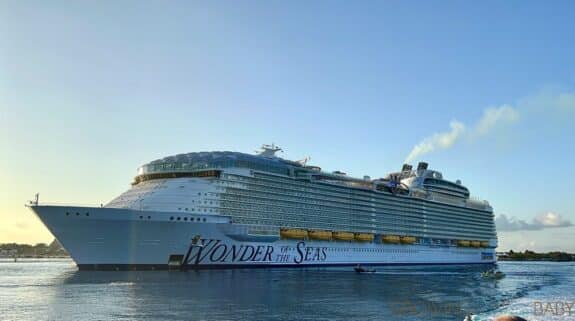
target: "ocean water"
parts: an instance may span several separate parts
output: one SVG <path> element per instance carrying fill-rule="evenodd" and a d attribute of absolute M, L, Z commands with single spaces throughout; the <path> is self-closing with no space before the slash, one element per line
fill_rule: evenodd
<path fill-rule="evenodd" d="M 510 313 L 520 315 L 530 320 L 575 320 L 575 305 L 571 309 L 570 316 L 565 304 L 575 304 L 575 264 L 543 262 L 499 262 L 499 269 L 506 273 L 506 278 L 497 281 L 481 279 L 479 267 L 444 266 L 432 267 L 379 267 L 374 274 L 356 274 L 350 268 L 262 269 L 179 271 L 106 272 L 78 271 L 71 260 L 22 260 L 16 263 L 9 260 L 0 260 L 0 320 L 330 320 L 439 320 L 463 320 L 468 313 L 476 314 L 475 320 L 491 320 L 498 315 Z"/>

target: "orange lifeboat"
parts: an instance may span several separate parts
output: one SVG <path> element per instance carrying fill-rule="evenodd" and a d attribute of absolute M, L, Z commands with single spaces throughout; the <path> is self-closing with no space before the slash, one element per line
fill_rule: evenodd
<path fill-rule="evenodd" d="M 356 241 L 363 242 L 372 242 L 374 239 L 374 235 L 370 233 L 354 233 L 354 237 Z"/>
<path fill-rule="evenodd" d="M 331 240 L 332 238 L 332 232 L 330 231 L 313 230 L 309 230 L 308 233 L 308 235 L 310 239 L 319 240 Z"/>
<path fill-rule="evenodd" d="M 280 230 L 280 234 L 281 238 L 286 239 L 305 239 L 308 237 L 308 233 L 306 230 L 300 229 L 295 229 L 283 228 L 281 229 Z"/>
<path fill-rule="evenodd" d="M 400 242 L 403 244 L 414 244 L 416 242 L 416 238 L 412 236 L 401 236 L 400 238 Z"/>
<path fill-rule="evenodd" d="M 354 234 L 350 232 L 345 232 L 337 231 L 332 233 L 333 239 L 337 240 L 346 241 L 350 241 L 354 239 Z"/>
<path fill-rule="evenodd" d="M 395 235 L 383 235 L 382 237 L 382 241 L 385 243 L 397 244 L 401 241 L 399 236 Z"/>

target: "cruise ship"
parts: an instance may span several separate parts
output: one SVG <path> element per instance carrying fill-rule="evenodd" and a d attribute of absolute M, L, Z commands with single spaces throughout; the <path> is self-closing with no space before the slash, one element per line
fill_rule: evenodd
<path fill-rule="evenodd" d="M 488 202 L 471 198 L 469 190 L 459 181 L 447 181 L 439 171 L 429 169 L 427 163 L 421 162 L 415 168 L 405 163 L 400 170 L 381 178 L 351 177 L 340 171 L 329 172 L 308 164 L 309 160 L 293 161 L 276 156 L 282 150 L 273 144 L 263 146 L 257 154 L 223 151 L 186 153 L 158 159 L 140 167 L 129 189 L 105 205 L 90 207 L 41 204 L 37 198 L 28 205 L 70 254 L 80 270 L 198 269 L 203 268 L 337 266 L 354 265 L 471 264 L 494 264 L 497 241 L 493 211 Z"/>

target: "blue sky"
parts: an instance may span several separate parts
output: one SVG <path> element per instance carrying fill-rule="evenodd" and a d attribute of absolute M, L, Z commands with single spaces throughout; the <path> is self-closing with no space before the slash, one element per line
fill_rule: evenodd
<path fill-rule="evenodd" d="M 574 227 L 550 227 L 554 223 L 538 224 L 551 212 L 562 226 L 575 221 L 575 203 L 571 194 L 575 155 L 572 140 L 575 134 L 575 74 L 574 3 L 556 0 L 551 4 L 538 1 L 365 1 L 358 3 L 346 1 L 170 1 L 73 2 L 1 1 L 0 10 L 0 241 L 49 241 L 51 236 L 22 204 L 39 191 L 43 201 L 102 204 L 127 188 L 139 165 L 162 156 L 197 150 L 230 150 L 251 152 L 263 143 L 275 142 L 285 149 L 285 158 L 298 159 L 311 155 L 311 162 L 330 170 L 342 170 L 357 176 L 368 174 L 375 178 L 398 169 L 416 145 L 432 147 L 433 151 L 416 155 L 413 161 L 426 160 L 448 178 L 462 180 L 476 196 L 489 200 L 497 214 L 506 214 L 509 228 L 519 231 L 500 231 L 502 248 L 561 249 L 575 252 Z M 462 125 L 461 131 L 452 132 L 451 122 Z M 521 223 L 532 224 L 531 228 L 516 228 Z"/>

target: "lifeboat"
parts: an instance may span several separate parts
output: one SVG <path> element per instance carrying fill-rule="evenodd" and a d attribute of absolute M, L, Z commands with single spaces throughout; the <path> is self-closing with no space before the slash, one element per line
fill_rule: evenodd
<path fill-rule="evenodd" d="M 471 241 L 470 243 L 472 247 L 481 247 L 481 242 L 479 241 Z"/>
<path fill-rule="evenodd" d="M 309 230 L 308 233 L 308 235 L 310 239 L 319 240 L 331 240 L 332 238 L 332 232 L 330 231 L 313 230 Z"/>
<path fill-rule="evenodd" d="M 332 235 L 333 239 L 337 240 L 346 241 L 350 241 L 354 239 L 354 234 L 350 232 L 346 232 L 336 231 L 337 232 L 333 232 Z"/>
<path fill-rule="evenodd" d="M 354 236 L 355 240 L 361 242 L 370 242 L 374 240 L 374 235 L 370 233 L 355 233 Z"/>
<path fill-rule="evenodd" d="M 481 247 L 485 248 L 489 247 L 489 242 L 487 241 L 481 241 L 480 243 Z"/>
<path fill-rule="evenodd" d="M 391 243 L 395 244 L 400 243 L 400 237 L 396 235 L 383 235 L 382 237 L 382 241 L 385 243 Z"/>
<path fill-rule="evenodd" d="M 414 244 L 416 242 L 416 238 L 412 236 L 401 236 L 400 238 L 400 242 L 403 244 Z"/>
<path fill-rule="evenodd" d="M 300 229 L 293 229 L 283 228 L 281 229 L 280 230 L 280 234 L 281 238 L 286 239 L 305 239 L 308 237 L 308 233 L 306 230 Z"/>
<path fill-rule="evenodd" d="M 458 240 L 457 243 L 458 246 L 465 247 L 469 247 L 470 245 L 470 241 L 466 240 Z"/>

